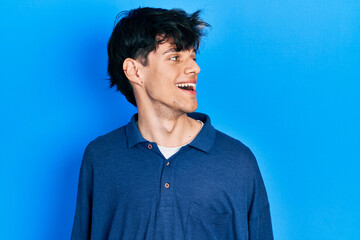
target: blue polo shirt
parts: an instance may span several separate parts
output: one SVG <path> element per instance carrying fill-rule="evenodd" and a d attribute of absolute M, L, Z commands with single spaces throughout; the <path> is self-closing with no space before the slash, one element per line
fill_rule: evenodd
<path fill-rule="evenodd" d="M 103 240 L 108 239 L 145 240 L 187 240 L 234 239 L 269 240 L 273 238 L 268 199 L 264 185 L 255 157 L 249 149 L 239 141 L 215 129 L 212 125 L 208 116 L 200 113 L 190 113 L 189 117 L 202 121 L 204 126 L 192 142 L 182 148 L 168 160 L 163 156 L 155 142 L 150 142 L 143 138 L 136 124 L 137 114 L 134 115 L 128 124 L 92 141 L 85 150 L 80 172 L 76 210 L 72 234 L 72 240 L 84 239 Z"/>

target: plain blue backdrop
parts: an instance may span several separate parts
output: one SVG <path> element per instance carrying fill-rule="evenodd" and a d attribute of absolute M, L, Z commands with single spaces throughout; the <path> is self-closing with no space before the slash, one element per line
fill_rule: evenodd
<path fill-rule="evenodd" d="M 356 0 L 290 0 L 217 1 L 211 0 L 187 1 L 118 1 L 104 0 L 12 1 L 0 0 L 0 80 L 1 117 L 0 160 L 0 239 L 52 239 L 69 239 L 74 216 L 78 175 L 83 152 L 87 144 L 96 137 L 126 124 L 136 110 L 116 90 L 108 88 L 106 45 L 118 11 L 144 6 L 171 8 L 182 8 L 188 12 L 203 9 L 203 18 L 211 24 L 212 28 L 204 40 L 197 59 L 202 70 L 199 76 L 198 89 L 199 111 L 209 114 L 215 127 L 240 140 L 252 149 L 258 161 L 269 195 L 275 240 L 353 240 L 360 239 L 360 112 L 360 2 Z"/>

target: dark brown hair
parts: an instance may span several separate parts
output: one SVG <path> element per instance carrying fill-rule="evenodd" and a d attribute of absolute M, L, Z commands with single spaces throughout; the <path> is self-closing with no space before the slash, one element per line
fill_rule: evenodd
<path fill-rule="evenodd" d="M 140 60 L 143 65 L 147 66 L 147 57 L 150 52 L 156 50 L 157 46 L 172 37 L 178 51 L 193 48 L 197 51 L 199 47 L 201 37 L 205 35 L 204 30 L 205 27 L 210 27 L 210 25 L 199 18 L 200 11 L 189 14 L 180 9 L 173 9 L 169 10 L 158 8 L 147 8 L 139 8 L 119 13 L 116 19 L 116 24 L 108 43 L 108 73 L 110 77 L 110 87 L 116 86 L 119 91 L 123 94 L 129 102 L 136 106 L 136 101 L 132 87 L 123 70 L 123 63 L 126 58 L 131 58 Z"/>

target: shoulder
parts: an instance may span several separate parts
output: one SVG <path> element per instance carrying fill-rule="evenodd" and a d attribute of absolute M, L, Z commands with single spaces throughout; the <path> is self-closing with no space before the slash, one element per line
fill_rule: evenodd
<path fill-rule="evenodd" d="M 246 171 L 246 173 L 251 175 L 259 173 L 258 169 L 258 165 L 255 157 L 253 153 L 248 146 L 247 146 L 239 140 L 232 137 L 216 129 L 216 135 L 214 145 L 212 151 L 212 153 L 216 155 L 221 156 L 224 162 L 228 162 L 231 167 L 237 170 L 241 169 L 242 171 Z"/>
<path fill-rule="evenodd" d="M 85 155 L 87 153 L 94 155 L 105 155 L 117 150 L 125 149 L 127 143 L 125 133 L 125 127 L 127 126 L 123 126 L 110 132 L 106 134 L 100 136 L 91 141 L 88 145 L 85 151 Z"/>
<path fill-rule="evenodd" d="M 253 158 L 254 156 L 250 149 L 243 143 L 241 141 L 234 138 L 218 130 L 215 130 L 215 137 L 214 148 L 223 151 L 225 155 L 225 153 L 232 155 L 240 156 L 248 158 Z"/>
<path fill-rule="evenodd" d="M 229 171 L 233 173 L 232 176 L 239 176 L 237 183 L 246 182 L 247 188 L 249 193 L 257 192 L 257 198 L 262 198 L 261 202 L 265 203 L 260 205 L 262 206 L 267 203 L 267 197 L 265 188 L 259 167 L 256 159 L 252 151 L 244 144 L 240 141 L 220 131 L 216 130 L 216 138 L 214 147 L 214 151 L 216 151 L 223 156 L 221 159 L 223 164 L 228 166 Z M 249 196 L 253 196 L 250 193 Z"/>

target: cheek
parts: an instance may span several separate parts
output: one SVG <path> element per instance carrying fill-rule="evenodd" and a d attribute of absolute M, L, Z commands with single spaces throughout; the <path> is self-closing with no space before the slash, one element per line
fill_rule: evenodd
<path fill-rule="evenodd" d="M 170 73 L 165 70 L 162 71 L 160 70 L 161 71 L 152 72 L 151 76 L 150 74 L 148 80 L 148 81 L 152 88 L 159 89 L 169 89 L 169 87 L 173 87 L 174 86 L 176 81 L 174 78 L 174 74 L 168 74 Z"/>
<path fill-rule="evenodd" d="M 173 83 L 168 80 L 166 75 L 161 73 L 153 73 L 149 75 L 146 84 L 146 90 L 148 94 L 149 95 L 153 98 L 159 99 L 160 98 L 168 98 L 172 95 L 171 90 L 172 92 Z"/>
<path fill-rule="evenodd" d="M 146 90 L 151 97 L 158 98 L 168 98 L 173 96 L 177 90 L 176 82 L 180 82 L 181 74 L 179 69 L 175 69 L 171 66 L 165 65 L 152 65 L 152 68 L 146 72 Z"/>

